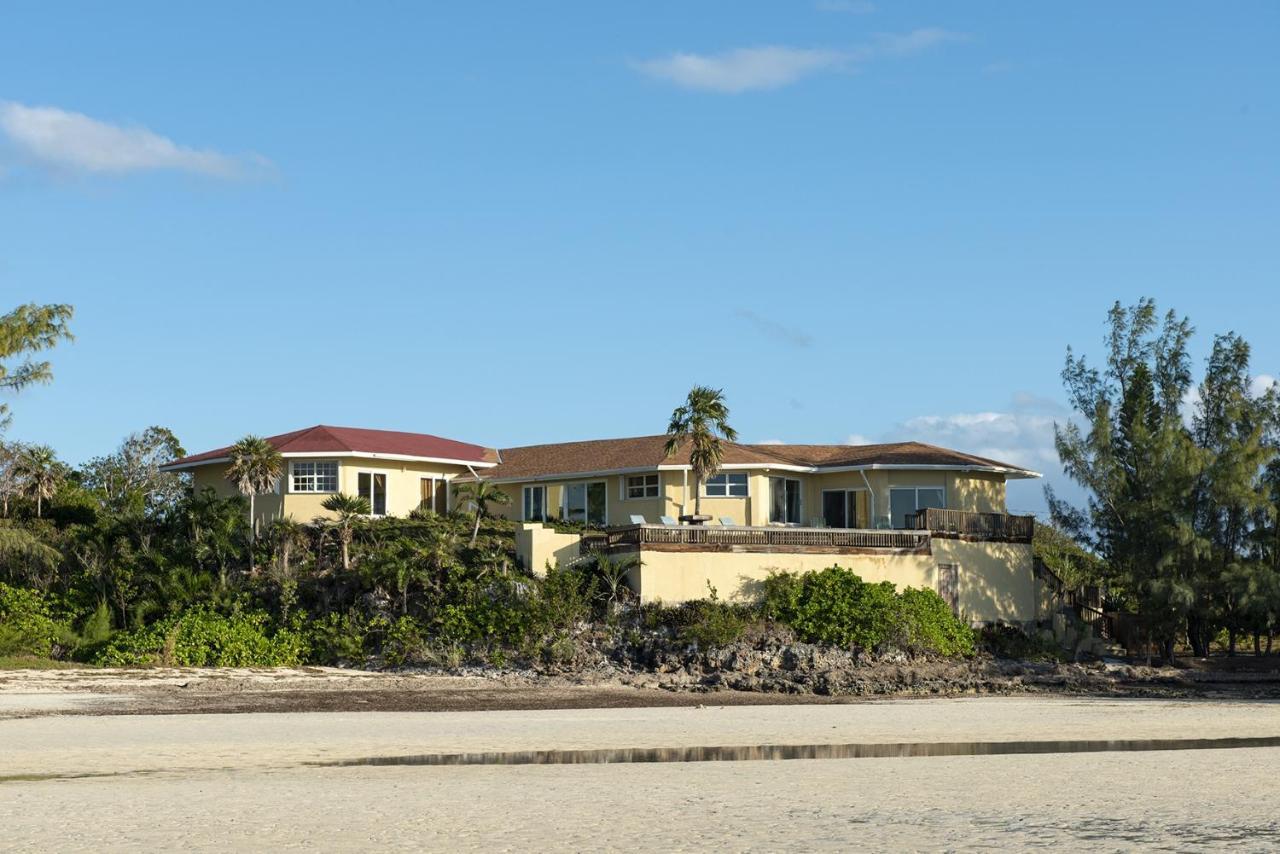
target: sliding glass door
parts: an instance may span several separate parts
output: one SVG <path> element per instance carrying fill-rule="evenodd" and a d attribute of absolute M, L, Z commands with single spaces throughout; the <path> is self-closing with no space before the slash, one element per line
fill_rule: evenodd
<path fill-rule="evenodd" d="M 566 521 L 602 526 L 607 523 L 607 493 L 605 481 L 599 481 L 588 483 L 577 483 L 567 484 L 564 488 L 562 515 Z"/>
<path fill-rule="evenodd" d="M 770 523 L 801 524 L 801 484 L 799 480 L 776 477 L 770 477 L 771 500 Z"/>
<path fill-rule="evenodd" d="M 358 472 L 358 495 L 369 502 L 372 515 L 378 516 L 385 515 L 387 511 L 386 503 L 387 495 L 387 477 L 386 473 L 368 472 Z"/>
<path fill-rule="evenodd" d="M 858 528 L 857 497 L 857 491 L 851 490 L 824 490 L 822 494 L 823 514 L 824 523 L 827 527 L 838 528 Z"/>

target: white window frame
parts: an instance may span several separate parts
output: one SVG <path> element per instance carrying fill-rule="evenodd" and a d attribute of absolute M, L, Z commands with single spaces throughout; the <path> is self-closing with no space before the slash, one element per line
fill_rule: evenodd
<path fill-rule="evenodd" d="M 640 474 L 623 475 L 621 479 L 621 500 L 627 501 L 654 500 L 661 497 L 661 476 L 657 473 L 642 473 Z M 638 479 L 642 481 L 640 488 L 643 494 L 637 496 L 630 495 L 632 487 L 630 480 Z M 653 488 L 653 495 L 648 494 L 649 488 Z M 649 479 L 653 479 L 653 484 L 648 483 Z"/>
<path fill-rule="evenodd" d="M 933 485 L 904 485 L 900 486 L 890 485 L 888 490 L 889 508 L 889 522 L 892 527 L 894 523 L 893 516 L 893 492 L 898 491 L 911 491 L 915 493 L 915 508 L 912 512 L 918 514 L 920 507 L 918 492 L 922 490 L 939 491 L 942 495 L 942 509 L 946 509 L 948 505 L 948 496 L 946 487 L 944 483 Z"/>
<path fill-rule="evenodd" d="M 561 486 L 561 520 L 570 521 L 568 511 L 568 494 L 571 487 L 580 485 L 584 487 L 584 516 L 580 523 L 588 525 L 593 524 L 589 518 L 589 499 L 587 491 L 592 484 L 603 484 L 604 506 L 604 518 L 600 524 L 608 525 L 609 515 L 608 480 L 594 479 L 593 480 L 565 482 Z"/>
<path fill-rule="evenodd" d="M 721 498 L 744 499 L 750 497 L 750 476 L 745 472 L 730 472 L 722 471 L 702 482 L 702 497 L 709 498 Z M 725 494 L 712 493 L 708 491 L 712 480 L 721 477 L 727 478 L 724 484 Z M 739 477 L 743 478 L 744 491 L 741 495 L 731 494 L 731 483 L 728 478 Z"/>
<path fill-rule="evenodd" d="M 546 522 L 548 514 L 547 511 L 547 487 L 544 483 L 535 485 L 527 485 L 522 488 L 521 495 L 521 515 L 522 521 L 527 521 Z M 530 518 L 527 512 L 528 504 L 528 496 L 530 491 L 540 491 L 542 496 L 541 501 L 541 518 Z"/>
<path fill-rule="evenodd" d="M 289 492 L 296 494 L 334 494 L 339 492 L 341 488 L 341 466 L 338 460 L 289 460 Z M 311 488 L 307 489 L 298 489 L 295 478 L 299 476 L 295 470 L 300 466 L 307 466 L 311 468 L 311 473 L 303 476 L 310 478 L 313 486 L 317 483 L 320 477 L 317 472 L 317 467 L 321 465 L 334 465 L 334 486 L 333 490 Z"/>
<path fill-rule="evenodd" d="M 356 476 L 355 496 L 359 497 L 359 479 L 361 474 L 369 474 L 371 479 L 369 500 L 370 504 L 370 517 L 379 518 L 390 515 L 390 485 L 392 472 L 385 470 L 369 469 L 357 469 Z M 376 513 L 373 498 L 373 477 L 378 474 L 385 476 L 384 487 L 385 492 L 384 499 L 384 513 Z"/>

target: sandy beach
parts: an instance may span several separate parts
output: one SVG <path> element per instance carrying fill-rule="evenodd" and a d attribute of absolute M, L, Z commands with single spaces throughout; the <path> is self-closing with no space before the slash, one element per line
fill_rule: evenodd
<path fill-rule="evenodd" d="M 1280 737 L 1280 707 L 1272 702 L 1014 697 L 883 701 L 819 705 L 718 705 L 714 693 L 683 707 L 548 708 L 426 712 L 292 712 L 231 714 L 114 714 L 109 708 L 131 689 L 127 675 L 115 681 L 120 693 L 83 689 L 83 679 L 8 678 L 0 692 L 0 848 L 7 850 L 261 850 L 265 849 L 606 850 L 948 849 L 1071 845 L 1112 850 L 1230 846 L 1240 850 L 1271 850 L 1280 844 L 1280 824 L 1268 806 L 1280 792 L 1275 774 L 1280 748 L 741 761 L 431 766 L 392 763 L 459 753 L 779 745 L 822 745 Z M 482 690 L 483 685 L 440 684 L 445 691 Z"/>

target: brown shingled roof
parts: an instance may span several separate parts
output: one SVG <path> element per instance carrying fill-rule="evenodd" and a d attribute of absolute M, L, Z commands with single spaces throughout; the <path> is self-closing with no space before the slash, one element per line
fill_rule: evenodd
<path fill-rule="evenodd" d="M 427 434 L 319 425 L 309 428 L 266 438 L 281 454 L 300 453 L 366 453 L 453 460 L 465 463 L 493 463 L 497 461 L 496 451 L 484 447 Z M 180 459 L 166 465 L 164 469 L 186 467 L 204 462 L 212 462 L 227 457 L 231 446 L 227 446 Z"/>
<path fill-rule="evenodd" d="M 500 449 L 500 465 L 483 472 L 484 479 L 513 480 L 654 468 L 660 465 L 681 465 L 689 456 L 684 449 L 669 458 L 663 453 L 667 436 L 654 436 L 559 443 Z M 820 468 L 843 466 L 904 465 L 970 466 L 1031 473 L 1021 467 L 936 446 L 915 442 L 855 446 L 847 445 L 751 445 L 723 442 L 723 462 L 728 465 L 793 466 Z"/>

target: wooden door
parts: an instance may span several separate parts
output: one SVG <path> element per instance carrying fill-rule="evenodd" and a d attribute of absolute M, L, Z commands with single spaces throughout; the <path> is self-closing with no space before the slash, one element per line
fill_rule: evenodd
<path fill-rule="evenodd" d="M 954 564 L 938 564 L 937 569 L 938 573 L 937 584 L 939 596 L 948 604 L 954 614 L 958 614 L 958 566 Z"/>

